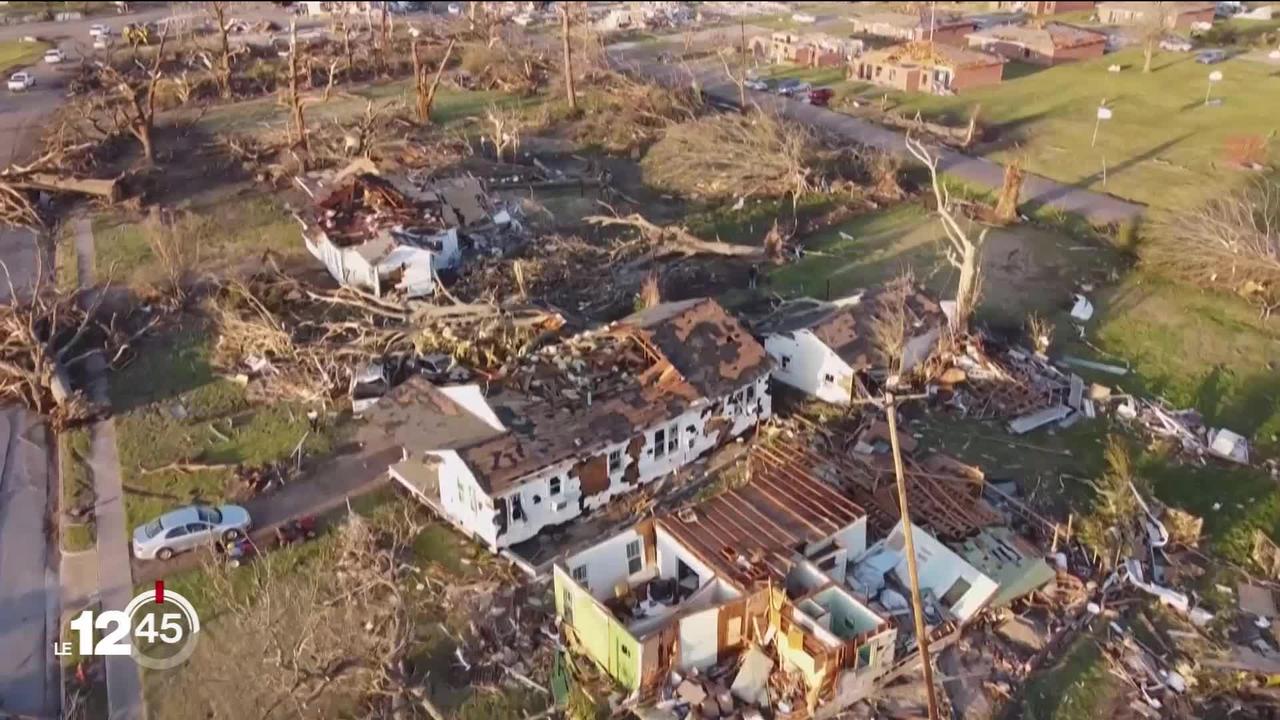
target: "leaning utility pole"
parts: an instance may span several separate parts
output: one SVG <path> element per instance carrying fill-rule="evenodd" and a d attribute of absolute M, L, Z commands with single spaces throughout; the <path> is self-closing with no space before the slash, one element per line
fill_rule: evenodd
<path fill-rule="evenodd" d="M 899 507 L 904 536 L 904 548 L 907 555 L 907 560 L 916 637 L 921 656 L 930 720 L 939 720 L 931 662 L 928 649 L 928 636 L 924 620 L 913 534 L 913 526 L 910 521 L 907 495 L 903 464 L 896 423 L 897 400 L 890 391 L 886 396 L 885 400 L 899 501 Z"/>

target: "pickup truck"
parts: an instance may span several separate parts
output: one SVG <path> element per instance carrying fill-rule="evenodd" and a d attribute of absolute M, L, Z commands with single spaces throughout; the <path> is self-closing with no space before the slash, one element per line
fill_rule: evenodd
<path fill-rule="evenodd" d="M 10 76 L 8 80 L 8 90 L 18 92 L 24 91 L 34 86 L 36 82 L 34 76 L 27 72 L 17 72 Z"/>

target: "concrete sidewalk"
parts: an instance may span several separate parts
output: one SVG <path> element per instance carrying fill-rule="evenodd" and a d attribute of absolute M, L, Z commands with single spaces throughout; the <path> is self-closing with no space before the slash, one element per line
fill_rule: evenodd
<path fill-rule="evenodd" d="M 97 545 L 97 588 L 102 610 L 123 610 L 135 594 L 130 557 L 129 533 L 123 502 L 123 489 L 118 456 L 114 419 L 95 422 L 90 428 L 91 440 L 87 461 L 94 483 Z M 131 656 L 108 656 L 105 660 L 109 715 L 109 720 L 144 720 L 145 713 L 139 668 Z M 82 287 L 93 286 L 92 261 L 95 250 L 91 224 L 85 217 L 75 220 L 77 260 L 81 269 L 80 282 Z M 91 390 L 94 401 L 105 406 L 109 403 L 106 361 L 98 355 L 88 361 L 90 374 L 94 377 Z"/>

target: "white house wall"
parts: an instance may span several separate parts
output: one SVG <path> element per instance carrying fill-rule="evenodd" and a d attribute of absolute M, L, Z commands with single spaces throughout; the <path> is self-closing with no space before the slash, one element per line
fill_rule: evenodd
<path fill-rule="evenodd" d="M 913 538 L 921 587 L 932 589 L 939 602 L 958 579 L 963 579 L 970 584 L 969 590 L 949 609 L 963 623 L 970 619 L 988 603 L 998 590 L 997 583 L 982 573 L 923 529 L 913 525 Z M 904 548 L 901 520 L 885 542 L 891 547 Z M 905 552 L 894 571 L 902 583 L 910 585 Z"/>
<path fill-rule="evenodd" d="M 566 559 L 564 563 L 573 577 L 578 578 L 580 573 L 585 573 L 586 589 L 598 600 L 604 600 L 614 596 L 614 586 L 625 581 L 630 585 L 650 579 L 655 575 L 656 567 L 652 564 L 646 567 L 644 561 L 644 538 L 633 529 L 629 529 Z M 630 573 L 626 546 L 632 542 L 640 543 L 640 570 L 635 573 Z M 579 580 L 578 585 L 584 584 Z"/>
<path fill-rule="evenodd" d="M 779 381 L 826 402 L 839 405 L 849 404 L 854 373 L 852 368 L 824 343 L 808 330 L 800 330 L 794 332 L 773 334 L 766 337 L 764 343 L 766 351 L 774 363 L 773 376 Z"/>
<path fill-rule="evenodd" d="M 643 443 L 636 459 L 627 451 L 630 441 L 612 444 L 589 456 L 571 458 L 523 477 L 514 482 L 515 489 L 503 494 L 508 514 L 507 530 L 498 537 L 496 547 L 506 547 L 532 538 L 544 528 L 568 522 L 587 510 L 599 509 L 609 504 L 613 499 L 676 471 L 720 445 L 721 433 L 719 426 L 709 424 L 713 418 L 722 417 L 729 422 L 728 437 L 737 437 L 771 415 L 771 399 L 768 393 L 769 380 L 767 375 L 712 403 L 699 402 L 680 415 L 641 432 Z M 576 469 L 583 461 L 607 456 L 614 451 L 620 452 L 620 463 L 610 474 L 607 489 L 584 497 Z M 525 520 L 516 522 L 512 516 L 514 500 L 518 495 Z M 655 439 L 659 430 L 663 431 L 664 446 L 661 456 L 655 452 Z M 562 491 L 556 497 L 550 494 L 551 479 L 559 477 Z M 672 426 L 679 430 L 676 447 L 667 449 Z M 634 482 L 628 482 L 623 478 L 634 463 L 637 467 Z"/>
<path fill-rule="evenodd" d="M 686 616 L 680 620 L 678 632 L 679 667 L 683 672 L 695 668 L 703 670 L 715 664 L 717 660 L 718 650 L 718 618 L 719 608 L 713 607 L 706 610 Z"/>
<path fill-rule="evenodd" d="M 496 542 L 497 529 L 494 522 L 494 506 L 490 497 L 481 489 L 472 472 L 456 451 L 448 450 L 427 453 L 440 459 L 441 463 L 437 470 L 441 506 L 459 524 L 468 530 L 480 540 L 494 547 Z"/>

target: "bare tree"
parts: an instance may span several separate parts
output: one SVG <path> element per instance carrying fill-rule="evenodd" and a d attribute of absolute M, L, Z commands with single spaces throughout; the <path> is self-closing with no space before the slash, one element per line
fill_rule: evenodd
<path fill-rule="evenodd" d="M 1174 3 L 1166 2 L 1151 2 L 1144 4 L 1147 6 L 1141 16 L 1140 28 L 1143 46 L 1143 73 L 1150 73 L 1154 55 L 1167 30 Z"/>
<path fill-rule="evenodd" d="M 949 191 L 938 174 L 938 158 L 920 141 L 913 138 L 908 134 L 905 139 L 907 150 L 929 170 L 937 210 L 944 232 L 943 252 L 947 260 L 959 273 L 956 295 L 956 330 L 966 331 L 977 301 L 981 279 L 981 252 L 988 231 L 984 228 L 974 237 L 971 226 L 968 230 L 961 226 L 956 208 Z"/>
<path fill-rule="evenodd" d="M 726 75 L 737 86 L 739 93 L 740 109 L 745 111 L 747 107 L 746 95 L 747 65 L 748 52 L 745 33 L 745 23 L 740 20 L 740 43 L 738 49 L 738 69 L 736 74 L 730 69 L 727 57 L 732 51 L 727 48 L 721 51 L 719 55 L 722 61 Z"/>
<path fill-rule="evenodd" d="M 563 68 L 568 106 L 571 112 L 576 113 L 578 109 L 574 82 L 571 43 L 571 21 L 572 3 L 563 1 L 560 5 L 562 17 L 562 30 Z"/>
<path fill-rule="evenodd" d="M 448 44 L 444 55 L 431 82 L 427 83 L 425 66 L 420 57 L 418 44 L 416 38 L 412 42 L 412 57 L 414 69 L 416 96 L 416 109 L 419 122 L 426 123 L 430 121 L 430 113 L 444 71 L 452 55 L 455 45 L 455 40 L 451 38 Z"/>
<path fill-rule="evenodd" d="M 108 107 L 116 127 L 132 134 L 141 146 L 145 163 L 149 165 L 154 163 L 153 133 L 157 90 L 163 74 L 161 69 L 169 27 L 167 23 L 161 33 L 155 55 L 147 72 L 145 82 L 136 82 L 112 67 L 106 65 L 102 71 L 105 85 L 114 85 L 119 96 L 119 102 L 111 102 Z"/>
<path fill-rule="evenodd" d="M 287 95 L 286 100 L 291 110 L 290 134 L 292 142 L 305 152 L 308 146 L 304 108 L 304 102 L 299 89 L 298 83 L 299 75 L 296 26 L 296 20 L 290 20 L 290 41 L 288 63 Z"/>
<path fill-rule="evenodd" d="M 219 39 L 219 48 L 220 52 L 215 73 L 221 98 L 227 99 L 231 97 L 231 53 L 227 13 L 228 3 L 224 2 L 210 2 L 207 7 L 215 23 Z"/>
<path fill-rule="evenodd" d="M 1016 157 L 1005 166 L 1002 186 L 997 201 L 994 212 L 996 220 L 1001 223 L 1013 223 L 1017 218 L 1019 198 L 1024 177 L 1021 158 Z"/>

